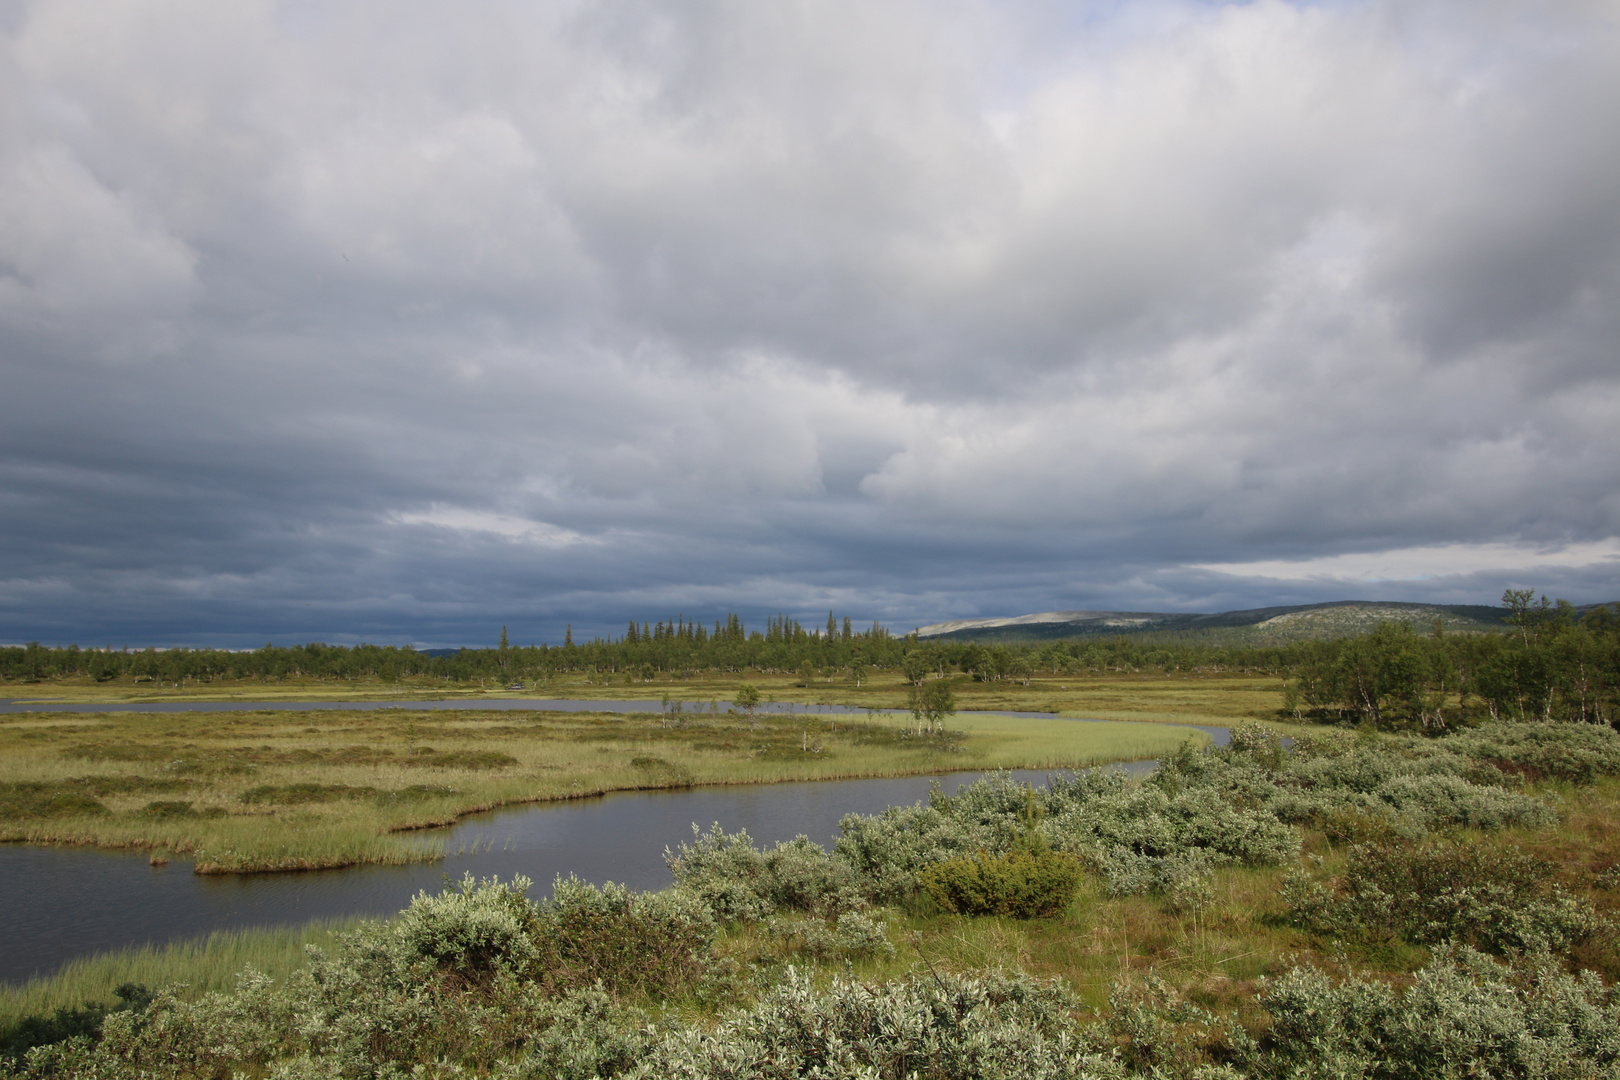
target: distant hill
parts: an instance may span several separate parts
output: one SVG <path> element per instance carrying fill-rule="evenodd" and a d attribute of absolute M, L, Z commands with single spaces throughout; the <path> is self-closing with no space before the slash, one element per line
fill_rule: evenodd
<path fill-rule="evenodd" d="M 1494 606 L 1448 605 L 1396 602 L 1342 601 L 1321 604 L 1273 607 L 1210 614 L 1186 613 L 1099 611 L 1048 612 L 1014 617 L 948 621 L 920 628 L 917 635 L 924 639 L 1022 642 L 1120 635 L 1147 635 L 1216 644 L 1265 644 L 1296 640 L 1344 637 L 1369 631 L 1382 621 L 1403 621 L 1426 631 L 1438 617 L 1448 632 L 1501 631 L 1504 609 Z"/>

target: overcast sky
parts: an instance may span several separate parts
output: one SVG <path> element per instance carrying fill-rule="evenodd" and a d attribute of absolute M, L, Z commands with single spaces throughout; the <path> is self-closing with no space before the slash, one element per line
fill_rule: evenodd
<path fill-rule="evenodd" d="M 0 0 L 0 641 L 239 645 L 305 640 L 488 645 L 506 623 L 518 642 L 620 630 L 629 617 L 844 613 L 902 630 L 941 619 L 1067 609 L 1216 610 L 1350 598 L 1495 603 L 1509 585 L 1585 602 L 1620 599 L 1620 4 L 1608 2 L 1183 3 L 1010 0 L 673 0 L 504 3 Z"/>

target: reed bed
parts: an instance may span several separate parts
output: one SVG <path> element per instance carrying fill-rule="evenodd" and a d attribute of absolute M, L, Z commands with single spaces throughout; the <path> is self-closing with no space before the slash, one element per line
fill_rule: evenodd
<path fill-rule="evenodd" d="M 317 921 L 301 925 L 230 930 L 159 945 L 146 945 L 75 958 L 48 976 L 38 977 L 0 991 L 0 1038 L 25 1016 L 49 1016 L 58 1010 L 113 1004 L 118 986 L 133 983 L 154 991 L 183 983 L 185 997 L 234 989 L 239 974 L 249 967 L 279 980 L 306 963 L 308 946 L 332 946 L 338 935 L 363 921 L 353 918 Z"/>

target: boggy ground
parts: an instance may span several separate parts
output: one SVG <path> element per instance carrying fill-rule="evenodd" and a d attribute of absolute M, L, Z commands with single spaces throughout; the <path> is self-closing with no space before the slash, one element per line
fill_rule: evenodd
<path fill-rule="evenodd" d="M 199 872 L 245 872 L 415 861 L 437 857 L 442 844 L 411 832 L 503 805 L 591 796 L 617 790 L 905 775 L 1001 768 L 1066 768 L 1160 756 L 1202 733 L 1152 724 L 1093 725 L 1060 720 L 955 717 L 944 732 L 918 735 L 908 717 L 735 715 L 723 711 L 665 714 L 415 711 L 406 708 L 383 711 L 260 711 L 237 713 L 0 714 L 0 840 L 133 848 L 191 857 Z"/>

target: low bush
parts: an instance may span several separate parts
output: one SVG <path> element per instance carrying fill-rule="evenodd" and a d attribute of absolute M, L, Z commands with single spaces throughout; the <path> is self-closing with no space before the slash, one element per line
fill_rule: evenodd
<path fill-rule="evenodd" d="M 138 813 L 145 817 L 159 819 L 192 818 L 214 818 L 226 816 L 224 808 L 210 807 L 198 810 L 191 801 L 177 800 L 154 800 L 147 803 Z"/>
<path fill-rule="evenodd" d="M 1271 1019 L 1268 1032 L 1239 1060 L 1253 1075 L 1298 1078 L 1362 1077 L 1368 1080 L 1426 1080 L 1433 1077 L 1513 1077 L 1574 1078 L 1614 1076 L 1620 1064 L 1620 1002 L 1595 974 L 1569 975 L 1545 957 L 1511 967 L 1467 947 L 1441 949 L 1403 993 L 1382 980 L 1352 976 L 1339 982 L 1313 967 L 1298 967 L 1266 986 L 1258 1000 Z"/>
<path fill-rule="evenodd" d="M 1324 883 L 1299 874 L 1289 878 L 1283 894 L 1293 923 L 1319 934 L 1351 941 L 1393 936 L 1421 946 L 1456 940 L 1497 954 L 1511 950 L 1540 950 L 1562 955 L 1608 929 L 1605 922 L 1587 901 L 1566 892 L 1551 880 L 1554 866 L 1508 846 L 1484 846 L 1445 841 L 1416 844 L 1400 840 L 1353 846 L 1346 872 L 1338 881 Z"/>
<path fill-rule="evenodd" d="M 686 1026 L 669 1033 L 628 1076 L 644 1080 L 664 1077 L 777 1080 L 805 1077 L 847 1080 L 870 1077 L 915 1077 L 933 1080 L 977 1080 L 986 1076 L 1011 1080 L 1094 1080 L 1124 1076 L 1104 1039 L 1087 1037 L 1070 1016 L 1074 1004 L 1059 987 L 1020 976 L 992 974 L 971 978 L 946 973 L 877 984 L 841 978 L 819 992 L 808 977 L 790 969 L 784 982 L 767 992 L 756 1006 L 727 1015 L 713 1030 Z"/>
<path fill-rule="evenodd" d="M 1091 857 L 1106 880 L 1109 894 L 1115 896 L 1151 894 L 1162 897 L 1173 912 L 1190 914 L 1202 911 L 1213 899 L 1212 878 L 1214 868 L 1225 860 L 1219 855 L 1200 849 L 1183 850 L 1160 856 L 1148 856 L 1121 846 L 1096 850 Z"/>
<path fill-rule="evenodd" d="M 398 759 L 395 764 L 416 767 L 431 767 L 465 769 L 489 769 L 502 768 L 518 764 L 518 758 L 506 753 L 495 751 L 476 751 L 464 750 L 438 751 L 427 748 L 417 748 L 412 754 Z"/>
<path fill-rule="evenodd" d="M 627 1073 L 648 1055 L 658 1041 L 645 1012 L 621 1003 L 597 987 L 570 994 L 538 1011 L 535 1018 L 540 1030 L 530 1039 L 526 1053 L 518 1062 L 513 1074 L 524 1080 L 593 1080 Z"/>
<path fill-rule="evenodd" d="M 551 899 L 538 905 L 535 943 L 537 955 L 532 977 L 550 993 L 601 986 L 616 994 L 667 997 L 699 992 L 719 974 L 711 951 L 717 925 L 704 902 L 682 890 L 640 894 L 610 882 L 600 887 L 570 877 L 556 880 Z"/>
<path fill-rule="evenodd" d="M 443 785 L 432 785 L 418 784 L 408 786 L 403 789 L 379 791 L 372 796 L 372 801 L 377 805 L 386 807 L 404 803 L 418 802 L 457 794 L 459 790 Z"/>
<path fill-rule="evenodd" d="M 18 1064 L 33 1048 L 50 1046 L 72 1039 L 92 1039 L 98 1035 L 109 1012 L 146 1008 L 154 996 L 146 987 L 132 983 L 124 983 L 113 990 L 119 1004 L 111 1007 L 89 1002 L 75 1008 L 58 1008 L 48 1015 L 25 1017 L 8 1029 L 0 1032 L 0 1054 Z"/>
<path fill-rule="evenodd" d="M 667 909 L 647 898 L 562 881 L 553 900 L 534 905 L 523 896 L 525 883 L 465 882 L 455 891 L 419 898 L 391 922 L 370 924 L 281 985 L 248 970 L 233 991 L 184 1000 L 173 989 L 152 995 L 124 987 L 124 1004 L 109 1011 L 68 1011 L 19 1026 L 0 1076 L 163 1080 L 248 1076 L 299 1078 L 490 1076 L 509 1078 L 683 1077 L 719 1080 L 894 1077 L 1124 1080 L 1135 1076 L 1189 1080 L 1472 1077 L 1585 1078 L 1620 1074 L 1620 997 L 1593 974 L 1569 975 L 1544 951 L 1498 960 L 1464 945 L 1442 945 L 1404 989 L 1382 977 L 1332 977 L 1307 964 L 1260 985 L 1250 1028 L 1184 998 L 1155 976 L 1111 991 L 1109 1011 L 1087 1023 L 1060 985 L 994 971 L 972 976 L 933 968 L 892 982 L 839 977 L 823 984 L 794 968 L 750 1005 L 687 1020 L 672 1009 L 658 1025 L 607 982 L 548 989 L 539 975 L 557 960 L 545 953 L 547 939 L 562 934 L 584 956 L 603 922 L 634 929 L 625 936 L 652 943 L 689 908 L 707 916 L 691 897 L 666 896 Z M 882 938 L 875 919 L 848 911 L 820 931 L 849 946 Z M 624 966 L 616 945 L 602 964 L 579 963 L 574 981 Z M 1531 866 L 1515 863 L 1505 872 L 1527 889 Z"/>
<path fill-rule="evenodd" d="M 681 844 L 676 852 L 666 849 L 665 856 L 677 886 L 697 897 L 721 920 L 760 920 L 783 908 L 832 913 L 861 906 L 865 902 L 853 867 L 801 835 L 765 851 L 755 849 L 746 831 L 728 835 L 716 824 L 710 832 L 702 834 L 694 824 L 693 844 Z"/>
<path fill-rule="evenodd" d="M 1081 866 L 1073 857 L 1053 852 L 1016 851 L 995 857 L 983 853 L 941 861 L 925 869 L 919 879 L 924 889 L 945 911 L 970 915 L 998 915 L 1024 919 L 1053 916 L 1062 913 L 1074 899 L 1082 874 Z"/>
<path fill-rule="evenodd" d="M 1620 733 L 1605 725 L 1566 723 L 1493 723 L 1456 734 L 1443 741 L 1453 750 L 1510 777 L 1534 780 L 1553 779 L 1586 785 L 1598 776 L 1620 775 Z"/>

